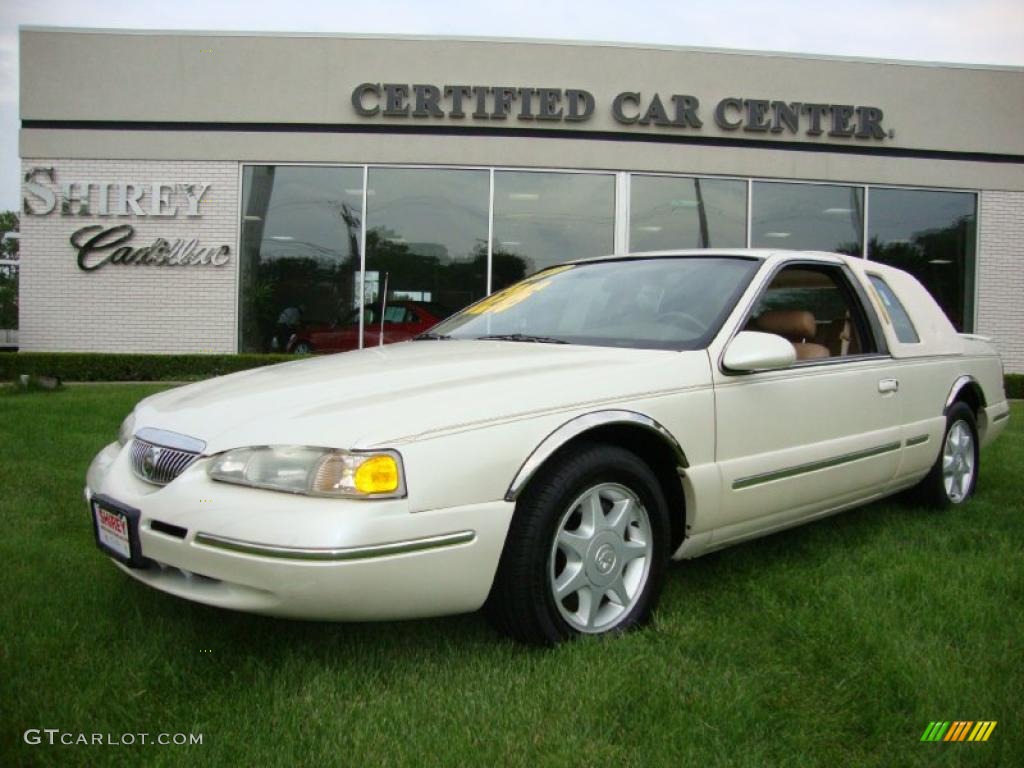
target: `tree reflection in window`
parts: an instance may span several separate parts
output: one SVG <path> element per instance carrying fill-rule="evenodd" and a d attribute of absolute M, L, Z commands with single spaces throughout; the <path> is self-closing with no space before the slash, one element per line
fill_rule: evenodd
<path fill-rule="evenodd" d="M 973 308 L 976 226 L 976 197 L 975 193 L 881 188 L 871 188 L 869 194 L 869 232 L 868 259 L 895 266 L 912 274 L 928 289 L 958 330 L 969 331 L 973 329 Z"/>

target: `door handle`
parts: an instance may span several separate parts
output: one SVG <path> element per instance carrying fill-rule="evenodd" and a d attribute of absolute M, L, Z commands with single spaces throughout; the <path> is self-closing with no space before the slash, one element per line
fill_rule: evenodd
<path fill-rule="evenodd" d="M 898 392 L 899 388 L 899 380 L 892 378 L 887 379 L 883 379 L 878 382 L 878 391 L 881 393 L 891 393 Z"/>

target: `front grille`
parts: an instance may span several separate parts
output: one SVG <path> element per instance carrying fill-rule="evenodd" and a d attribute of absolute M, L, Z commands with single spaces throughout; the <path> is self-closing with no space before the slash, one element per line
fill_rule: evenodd
<path fill-rule="evenodd" d="M 166 485 L 176 478 L 199 457 L 199 453 L 161 445 L 135 436 L 131 448 L 131 464 L 136 475 L 142 480 L 158 485 Z"/>

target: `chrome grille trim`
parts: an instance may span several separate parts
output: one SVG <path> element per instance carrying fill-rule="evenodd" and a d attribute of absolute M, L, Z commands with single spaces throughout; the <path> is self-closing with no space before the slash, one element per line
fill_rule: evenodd
<path fill-rule="evenodd" d="M 198 454 L 202 453 L 206 446 L 204 441 L 186 435 L 150 427 L 145 427 L 138 430 L 134 436 L 152 444 L 167 448 Z"/>
<path fill-rule="evenodd" d="M 143 481 L 162 486 L 168 484 L 182 473 L 198 458 L 205 443 L 186 436 L 144 428 L 137 433 L 131 444 L 130 455 L 133 472 Z M 198 450 L 184 450 L 186 445 Z"/>

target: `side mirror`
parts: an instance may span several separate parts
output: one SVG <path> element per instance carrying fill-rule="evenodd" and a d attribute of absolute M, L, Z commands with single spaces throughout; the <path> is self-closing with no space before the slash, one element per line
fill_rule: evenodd
<path fill-rule="evenodd" d="M 793 345 L 783 337 L 774 334 L 750 331 L 742 331 L 731 341 L 726 350 L 723 362 L 728 371 L 747 372 L 785 368 L 796 362 L 796 353 Z"/>

